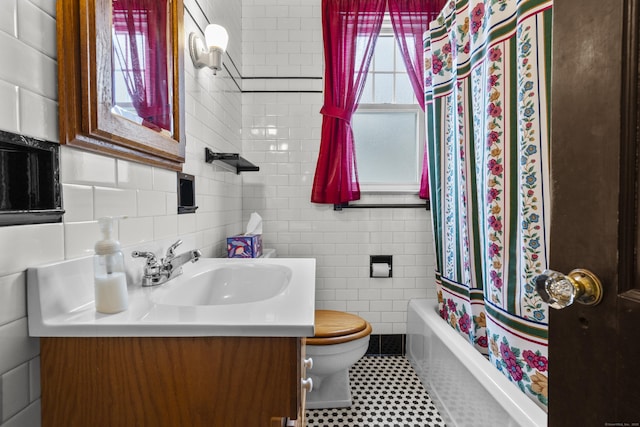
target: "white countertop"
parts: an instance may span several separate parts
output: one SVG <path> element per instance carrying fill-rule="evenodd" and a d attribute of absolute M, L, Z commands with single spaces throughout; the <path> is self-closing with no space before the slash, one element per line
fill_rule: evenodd
<path fill-rule="evenodd" d="M 185 264 L 183 268 L 183 274 L 160 286 L 142 288 L 139 278 L 129 279 L 129 310 L 114 314 L 104 314 L 96 312 L 94 302 L 93 265 L 92 257 L 87 257 L 28 269 L 28 312 L 29 332 L 31 336 L 83 337 L 146 336 L 293 336 L 297 337 L 314 336 L 315 285 L 315 259 L 289 258 L 234 259 L 218 258 L 201 258 L 198 262 Z M 291 280 L 285 290 L 275 296 L 265 300 L 240 304 L 184 306 L 155 303 L 154 292 L 166 292 L 166 286 L 189 286 L 188 279 L 201 272 L 227 265 L 242 265 L 242 263 L 285 265 L 292 270 Z"/>

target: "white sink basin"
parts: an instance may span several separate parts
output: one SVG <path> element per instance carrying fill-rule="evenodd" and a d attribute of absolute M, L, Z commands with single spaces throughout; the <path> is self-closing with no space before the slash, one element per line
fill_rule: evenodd
<path fill-rule="evenodd" d="M 141 283 L 141 263 L 134 263 L 140 270 L 127 272 L 129 300 L 129 310 L 110 315 L 96 312 L 94 303 L 93 262 L 91 256 L 28 269 L 27 291 L 29 332 L 31 336 L 297 336 L 313 336 L 315 301 L 315 259 L 276 258 L 248 259 L 202 258 L 198 262 L 185 264 L 181 275 L 159 286 L 142 288 Z"/>
<path fill-rule="evenodd" d="M 242 264 L 233 264 L 195 274 L 187 281 L 181 281 L 174 284 L 168 281 L 167 286 L 160 287 L 151 295 L 151 300 L 159 304 L 182 306 L 202 306 L 252 303 L 269 299 L 278 295 L 285 291 L 290 283 L 292 272 L 291 268 L 283 265 L 272 265 L 247 262 Z"/>

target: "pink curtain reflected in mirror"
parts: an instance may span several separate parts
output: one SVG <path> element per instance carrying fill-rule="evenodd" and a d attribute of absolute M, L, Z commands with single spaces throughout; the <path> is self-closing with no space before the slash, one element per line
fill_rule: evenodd
<path fill-rule="evenodd" d="M 172 64 L 170 40 L 169 0 L 112 0 L 112 44 L 113 48 L 112 69 L 112 81 L 113 103 L 112 112 L 154 130 L 171 135 L 173 131 L 171 99 L 172 95 L 171 74 Z"/>

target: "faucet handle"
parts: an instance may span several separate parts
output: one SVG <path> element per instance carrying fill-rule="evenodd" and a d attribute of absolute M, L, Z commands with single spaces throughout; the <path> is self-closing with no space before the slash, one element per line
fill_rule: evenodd
<path fill-rule="evenodd" d="M 149 266 L 155 265 L 157 262 L 156 256 L 155 254 L 151 252 L 141 251 L 133 251 L 131 255 L 132 255 L 133 258 L 142 257 L 146 258 L 146 264 Z"/>
<path fill-rule="evenodd" d="M 170 259 L 171 258 L 175 257 L 175 250 L 178 246 L 182 244 L 184 242 L 180 239 L 177 240 L 177 241 L 170 246 L 167 250 L 166 257 Z"/>

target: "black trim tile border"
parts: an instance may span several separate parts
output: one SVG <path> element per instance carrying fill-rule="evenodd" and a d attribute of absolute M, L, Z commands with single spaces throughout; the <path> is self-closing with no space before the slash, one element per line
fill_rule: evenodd
<path fill-rule="evenodd" d="M 372 334 L 370 337 L 369 346 L 366 353 L 367 356 L 381 356 L 406 355 L 406 334 Z"/>

